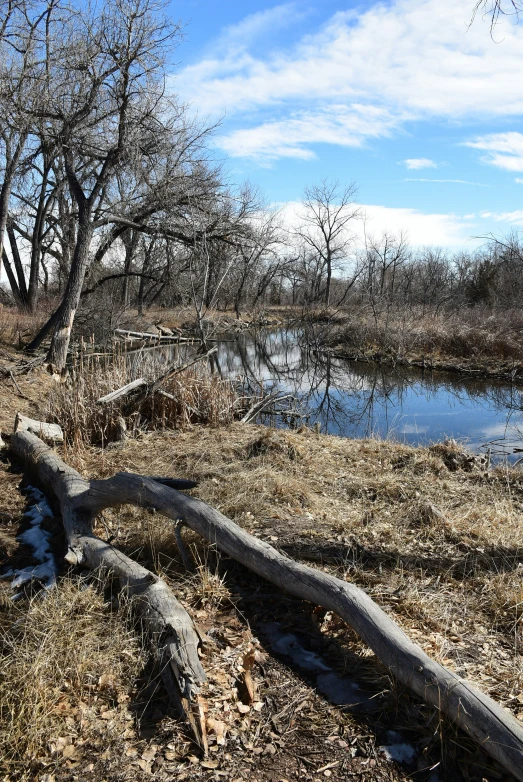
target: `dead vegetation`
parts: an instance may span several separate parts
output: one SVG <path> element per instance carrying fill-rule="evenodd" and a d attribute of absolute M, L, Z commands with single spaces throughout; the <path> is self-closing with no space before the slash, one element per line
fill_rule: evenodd
<path fill-rule="evenodd" d="M 458 312 L 404 310 L 400 306 L 378 313 L 358 307 L 340 323 L 339 316 L 335 332 L 327 339 L 332 346 L 360 357 L 374 357 L 379 360 L 408 359 L 415 360 L 424 357 L 428 365 L 432 361 L 452 361 L 457 364 L 461 362 L 466 366 L 477 365 L 487 368 L 501 365 L 507 373 L 519 366 L 523 345 L 521 336 L 523 324 L 521 313 L 513 309 L 493 311 L 483 307 L 461 308 Z"/>
<path fill-rule="evenodd" d="M 116 439 L 119 419 L 123 418 L 131 436 L 143 429 L 182 429 L 195 424 L 204 424 L 215 427 L 229 423 L 234 419 L 236 396 L 230 383 L 210 373 L 207 367 L 196 365 L 176 374 L 162 385 L 163 395 L 149 395 L 137 406 L 130 405 L 128 398 L 122 398 L 109 405 L 100 405 L 98 399 L 140 376 L 152 381 L 158 372 L 158 361 L 146 352 L 133 356 L 117 346 L 115 352 L 110 355 L 95 355 L 84 349 L 79 351 L 73 361 L 67 381 L 53 386 L 48 397 L 45 418 L 62 423 L 68 444 L 80 447 L 87 444 L 104 445 Z"/>
<path fill-rule="evenodd" d="M 389 442 L 346 440 L 318 435 L 308 429 L 292 432 L 235 424 L 213 430 L 189 424 L 177 431 L 141 432 L 115 449 L 100 449 L 85 442 L 67 447 L 66 460 L 84 474 L 106 477 L 119 470 L 198 479 L 197 495 L 288 555 L 353 582 L 364 588 L 430 656 L 473 682 L 521 718 L 523 711 L 520 694 L 523 677 L 521 620 L 523 543 L 520 520 L 523 503 L 523 481 L 517 471 L 494 469 L 465 457 L 456 443 L 416 449 Z M 395 685 L 351 629 L 299 601 L 287 599 L 199 541 L 192 533 L 183 533 L 195 561 L 194 573 L 184 572 L 170 522 L 157 515 L 128 507 L 103 512 L 96 532 L 166 579 L 200 626 L 206 639 L 204 666 L 209 675 L 207 724 L 211 754 L 204 763 L 171 715 L 157 683 L 132 675 L 124 690 L 138 707 L 123 703 L 127 732 L 121 745 L 104 740 L 105 719 L 98 713 L 99 744 L 90 744 L 83 729 L 71 736 L 71 749 L 52 753 L 53 739 L 69 736 L 65 713 L 59 726 L 41 728 L 34 778 L 50 773 L 59 781 L 93 770 L 109 780 L 136 779 L 151 770 L 160 779 L 249 779 L 318 778 L 326 769 L 335 780 L 360 771 L 372 779 L 404 779 L 417 769 L 423 780 L 434 765 L 441 780 L 481 779 L 500 780 L 503 773 L 448 723 L 438 722 L 433 711 Z M 374 697 L 376 708 L 370 715 L 334 707 L 314 692 L 314 680 L 274 652 L 263 627 L 274 621 L 300 636 L 306 646 L 342 676 L 349 676 Z M 16 492 L 16 476 L 3 471 L 2 530 L 12 549 L 22 503 Z M 398 767 L 380 750 L 394 729 L 417 749 L 415 759 Z M 13 610 L 22 616 L 38 602 L 11 604 L 4 600 L 3 610 L 14 633 Z M 245 674 L 253 654 L 254 699 L 245 704 Z M 22 764 L 17 762 L 5 769 L 9 779 L 23 779 Z M 101 620 L 106 633 L 114 617 L 102 602 Z M 30 379 L 23 378 L 20 387 L 32 395 Z M 135 660 L 141 658 L 133 641 L 130 648 Z M 106 753 L 102 766 L 94 753 Z M 64 619 L 57 608 L 56 626 Z"/>
<path fill-rule="evenodd" d="M 144 663 L 141 647 L 135 636 L 126 629 L 123 616 L 111 610 L 99 590 L 81 580 L 63 580 L 59 588 L 51 590 L 44 599 L 35 596 L 28 604 L 4 601 L 0 618 L 0 644 L 2 659 L 2 672 L 0 676 L 0 754 L 3 770 L 12 779 L 31 779 L 44 768 L 49 772 L 60 768 L 67 761 L 76 764 L 102 747 L 103 752 L 120 752 L 125 737 L 134 734 L 129 706 L 135 683 Z"/>

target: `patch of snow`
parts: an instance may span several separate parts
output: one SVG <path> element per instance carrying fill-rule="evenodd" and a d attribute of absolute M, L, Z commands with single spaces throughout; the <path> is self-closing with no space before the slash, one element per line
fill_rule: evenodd
<path fill-rule="evenodd" d="M 34 487 L 28 486 L 25 492 L 35 503 L 23 514 L 31 526 L 16 538 L 33 549 L 32 556 L 40 564 L 20 569 L 12 569 L 2 574 L 2 578 L 14 577 L 10 587 L 15 589 L 34 579 L 41 581 L 46 589 L 53 587 L 56 581 L 57 568 L 50 544 L 51 534 L 40 527 L 45 518 L 52 518 L 53 514 L 48 502 L 43 493 Z M 21 593 L 17 593 L 13 599 L 18 599 Z"/>
<path fill-rule="evenodd" d="M 307 650 L 300 644 L 299 640 L 295 635 L 288 633 L 283 633 L 277 623 L 271 623 L 264 626 L 263 629 L 269 637 L 273 650 L 279 653 L 290 657 L 297 666 L 307 671 L 314 672 L 325 672 L 333 670 L 327 666 L 319 656 L 313 652 Z"/>
<path fill-rule="evenodd" d="M 380 752 L 381 751 L 389 761 L 393 761 L 402 764 L 408 764 L 413 762 L 418 754 L 412 745 L 405 743 L 397 743 L 378 747 Z"/>

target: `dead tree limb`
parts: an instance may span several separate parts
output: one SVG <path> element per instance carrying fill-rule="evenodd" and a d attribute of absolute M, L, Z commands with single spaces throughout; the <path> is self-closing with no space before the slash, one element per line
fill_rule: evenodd
<path fill-rule="evenodd" d="M 335 612 L 356 631 L 397 679 L 452 720 L 504 766 L 518 781 L 523 782 L 523 726 L 505 709 L 459 676 L 428 657 L 364 591 L 350 583 L 298 563 L 248 533 L 222 514 L 199 500 L 185 495 L 154 479 L 128 473 L 119 473 L 111 478 L 86 482 L 31 433 L 22 432 L 12 436 L 10 446 L 14 453 L 35 467 L 41 480 L 55 491 L 62 505 L 69 545 L 69 558 L 98 564 L 95 553 L 104 544 L 92 535 L 91 524 L 94 515 L 105 508 L 127 503 L 155 510 L 176 521 L 182 519 L 189 527 L 255 573 L 294 595 Z M 190 681 L 197 681 L 197 673 L 189 673 Z M 193 638 L 191 650 L 196 650 Z"/>
<path fill-rule="evenodd" d="M 136 389 L 141 387 L 147 385 L 147 381 L 143 378 L 139 378 L 133 381 L 98 399 L 96 404 L 109 404 L 132 393 Z"/>
<path fill-rule="evenodd" d="M 89 495 L 90 484 L 37 437 L 29 431 L 19 431 L 11 437 L 10 447 L 13 453 L 24 460 L 29 467 L 35 471 L 40 482 L 54 493 L 59 502 L 68 546 L 66 560 L 71 564 L 81 564 L 104 572 L 117 579 L 121 588 L 130 596 L 159 654 L 163 678 L 169 693 L 179 711 L 181 709 L 192 728 L 195 738 L 206 753 L 207 749 L 205 721 L 198 693 L 206 677 L 198 656 L 198 635 L 188 614 L 169 589 L 163 580 L 93 534 L 92 526 L 97 511 L 90 508 Z M 180 482 L 183 486 L 194 482 Z"/>

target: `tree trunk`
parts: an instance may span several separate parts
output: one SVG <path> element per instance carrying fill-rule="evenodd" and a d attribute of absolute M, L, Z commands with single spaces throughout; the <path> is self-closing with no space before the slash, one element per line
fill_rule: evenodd
<path fill-rule="evenodd" d="M 93 534 L 92 525 L 96 513 L 89 498 L 90 484 L 63 461 L 35 435 L 27 431 L 18 432 L 11 436 L 10 446 L 12 451 L 35 471 L 40 482 L 54 493 L 59 501 L 68 549 L 66 560 L 71 564 L 80 564 L 101 571 L 117 579 L 122 590 L 129 596 L 159 654 L 162 676 L 169 694 L 177 707 L 186 717 L 200 746 L 207 752 L 205 720 L 198 693 L 206 677 L 198 656 L 199 637 L 188 614 L 169 589 L 163 580 Z"/>
<path fill-rule="evenodd" d="M 85 210 L 79 223 L 75 250 L 65 293 L 57 315 L 57 320 L 48 355 L 48 361 L 60 370 L 64 369 L 66 362 L 70 339 L 75 316 L 80 299 L 83 284 L 88 264 L 89 252 L 93 231 L 89 210 Z"/>

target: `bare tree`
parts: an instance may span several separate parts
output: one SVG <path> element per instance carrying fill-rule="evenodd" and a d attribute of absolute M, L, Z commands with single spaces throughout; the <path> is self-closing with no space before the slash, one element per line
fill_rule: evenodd
<path fill-rule="evenodd" d="M 300 240 L 308 247 L 318 263 L 319 280 L 324 287 L 321 292 L 326 306 L 330 305 L 332 276 L 334 271 L 347 257 L 349 248 L 353 240 L 353 235 L 350 230 L 350 224 L 360 216 L 360 210 L 354 201 L 357 190 L 354 182 L 343 188 L 337 181 L 331 182 L 324 180 L 319 184 L 306 188 L 303 201 L 302 223 L 296 233 Z"/>

